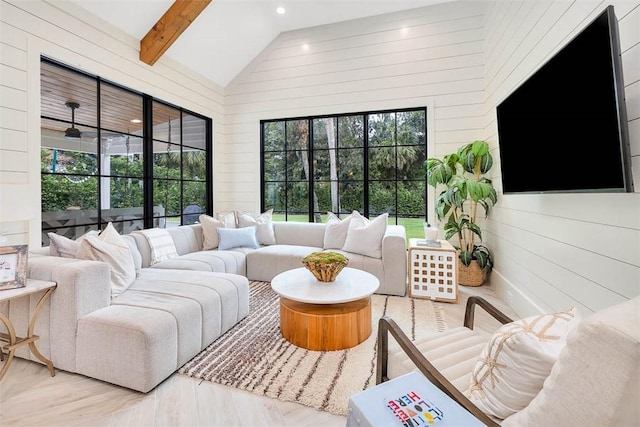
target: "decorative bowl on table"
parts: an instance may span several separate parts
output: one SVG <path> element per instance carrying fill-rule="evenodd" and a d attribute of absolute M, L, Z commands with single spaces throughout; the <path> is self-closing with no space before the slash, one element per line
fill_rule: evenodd
<path fill-rule="evenodd" d="M 314 252 L 304 257 L 302 261 L 304 265 L 314 276 L 318 281 L 325 282 L 333 282 L 344 267 L 348 265 L 349 261 L 347 257 L 337 252 L 330 252 Z"/>

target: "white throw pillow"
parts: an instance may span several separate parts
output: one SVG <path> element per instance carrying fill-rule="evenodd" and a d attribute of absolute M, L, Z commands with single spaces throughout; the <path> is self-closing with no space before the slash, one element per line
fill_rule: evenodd
<path fill-rule="evenodd" d="M 80 242 L 80 246 L 77 254 L 77 258 L 88 260 L 94 260 L 108 263 L 111 267 L 111 296 L 112 298 L 120 294 L 124 291 L 132 284 L 136 277 L 135 264 L 128 245 L 113 226 L 110 222 L 105 229 L 97 236 L 93 235 L 88 236 Z"/>
<path fill-rule="evenodd" d="M 332 212 L 327 212 L 328 216 L 326 223 L 323 245 L 323 249 L 342 249 L 346 240 L 350 222 L 354 214 L 352 213 L 342 220 Z"/>
<path fill-rule="evenodd" d="M 382 240 L 386 232 L 388 217 L 388 212 L 381 215 L 372 220 L 369 220 L 356 211 L 354 211 L 349 225 L 346 239 L 342 249 L 344 251 L 363 255 L 378 259 L 382 257 Z"/>
<path fill-rule="evenodd" d="M 97 235 L 99 234 L 97 230 L 91 230 L 74 240 L 70 239 L 64 236 L 51 232 L 47 234 L 50 240 L 49 251 L 50 255 L 59 257 L 72 258 L 76 258 L 76 255 L 80 246 L 80 242 L 89 235 Z"/>
<path fill-rule="evenodd" d="M 470 400 L 484 412 L 497 418 L 504 419 L 526 407 L 542 388 L 545 381 L 565 344 L 566 335 L 579 321 L 576 309 L 549 314 L 536 315 L 504 325 L 494 334 L 483 350 L 472 372 L 471 381 L 466 393 Z"/>
<path fill-rule="evenodd" d="M 217 248 L 219 244 L 219 241 L 217 229 L 220 227 L 224 227 L 224 223 L 217 219 L 205 214 L 199 215 L 199 221 L 201 224 L 203 232 L 203 250 L 209 250 Z"/>
<path fill-rule="evenodd" d="M 268 211 L 264 212 L 256 217 L 249 213 L 238 211 L 236 212 L 237 218 L 237 223 L 239 228 L 252 226 L 256 226 L 256 237 L 259 244 L 264 245 L 275 245 L 276 243 L 274 231 L 272 223 L 272 217 L 273 209 L 269 209 Z"/>
<path fill-rule="evenodd" d="M 258 248 L 259 246 L 256 237 L 256 226 L 249 226 L 251 227 L 237 228 L 217 228 L 219 236 L 219 243 L 218 250 L 224 250 L 239 247 Z"/>
<path fill-rule="evenodd" d="M 234 211 L 229 211 L 225 212 L 217 212 L 216 214 L 216 218 L 217 220 L 222 222 L 223 223 L 225 228 L 237 228 L 237 221 L 236 212 Z"/>

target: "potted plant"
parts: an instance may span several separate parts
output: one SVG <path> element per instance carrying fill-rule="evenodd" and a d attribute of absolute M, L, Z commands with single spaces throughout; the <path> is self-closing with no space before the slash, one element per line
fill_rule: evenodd
<path fill-rule="evenodd" d="M 445 240 L 457 235 L 459 242 L 459 283 L 468 286 L 478 286 L 485 282 L 487 272 L 493 267 L 493 257 L 488 248 L 482 244 L 482 233 L 477 221 L 479 207 L 483 208 L 485 216 L 489 215 L 491 208 L 497 201 L 497 194 L 490 179 L 483 176 L 491 169 L 493 162 L 487 142 L 478 140 L 461 147 L 457 152 L 446 155 L 441 159 L 429 158 L 426 162 L 427 183 L 434 188 L 444 187 L 435 200 L 435 210 L 438 220 L 445 221 L 443 229 Z"/>

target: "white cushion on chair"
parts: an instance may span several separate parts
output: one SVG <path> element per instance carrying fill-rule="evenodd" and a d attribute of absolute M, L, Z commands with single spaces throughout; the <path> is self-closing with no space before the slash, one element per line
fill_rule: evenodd
<path fill-rule="evenodd" d="M 565 343 L 566 335 L 577 322 L 576 309 L 561 312 L 535 315 L 503 325 L 493 335 L 481 353 L 471 375 L 471 382 L 466 393 L 470 400 L 486 414 L 503 419 L 526 407 L 541 389 Z"/>
<path fill-rule="evenodd" d="M 504 420 L 501 426 L 581 426 L 592 425 L 618 427 L 640 425 L 640 296 L 630 300 L 604 309 L 584 319 L 568 335 L 565 346 L 542 389 L 526 408 Z"/>

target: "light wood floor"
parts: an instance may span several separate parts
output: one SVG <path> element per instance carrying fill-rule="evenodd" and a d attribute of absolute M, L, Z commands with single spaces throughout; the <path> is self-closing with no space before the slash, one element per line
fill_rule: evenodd
<path fill-rule="evenodd" d="M 0 384 L 0 426 L 75 426 L 153 427 L 172 426 L 188 427 L 205 426 L 316 426 L 329 427 L 346 425 L 346 418 L 319 411 L 300 405 L 258 396 L 251 393 L 205 381 L 200 381 L 178 374 L 174 374 L 149 393 L 143 394 L 79 375 L 57 370 L 55 377 L 51 377 L 44 365 L 16 358 Z M 443 305 L 446 323 L 449 327 L 461 325 L 464 312 L 464 304 L 469 295 L 480 294 L 515 319 L 513 311 L 495 296 L 488 286 L 473 288 L 461 287 L 458 303 L 437 303 Z M 480 310 L 476 315 L 476 326 L 491 331 L 500 326 Z"/>

